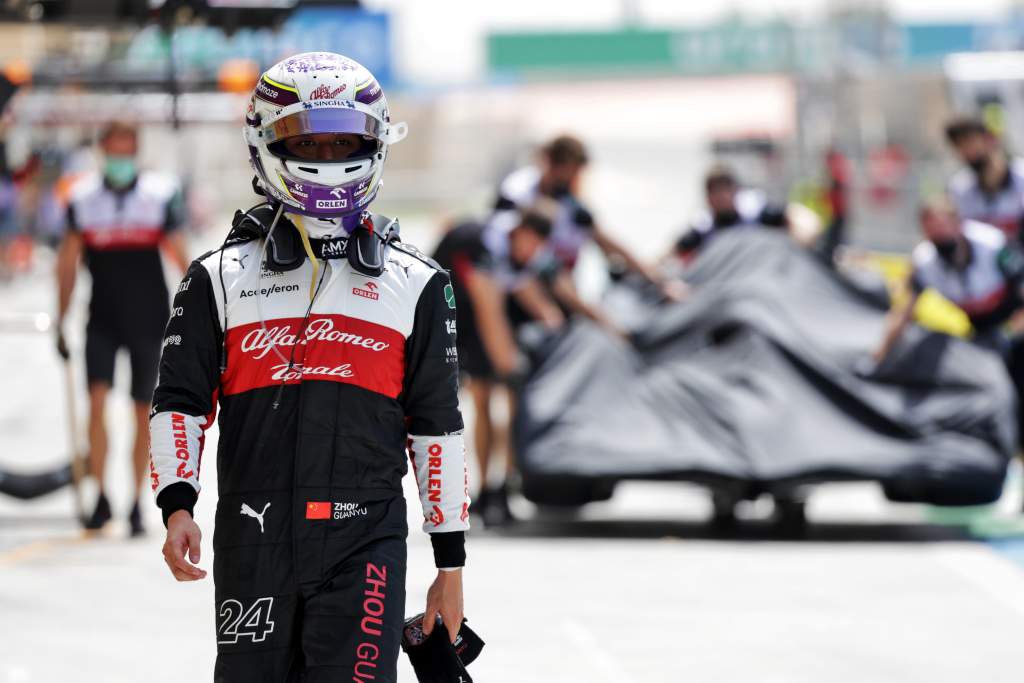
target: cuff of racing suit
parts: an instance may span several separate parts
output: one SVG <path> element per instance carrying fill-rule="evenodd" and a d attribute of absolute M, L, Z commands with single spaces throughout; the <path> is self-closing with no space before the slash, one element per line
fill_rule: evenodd
<path fill-rule="evenodd" d="M 157 505 L 161 508 L 164 525 L 167 526 L 170 515 L 179 510 L 186 510 L 191 517 L 199 494 L 191 485 L 183 481 L 179 481 L 168 486 L 159 493 L 156 500 Z"/>
<path fill-rule="evenodd" d="M 436 567 L 449 569 L 463 567 L 466 559 L 465 544 L 465 531 L 453 531 L 451 532 L 437 532 L 430 535 Z"/>

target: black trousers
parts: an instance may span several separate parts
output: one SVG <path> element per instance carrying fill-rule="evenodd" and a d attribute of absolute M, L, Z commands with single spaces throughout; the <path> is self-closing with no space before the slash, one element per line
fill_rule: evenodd
<path fill-rule="evenodd" d="M 214 677 L 215 683 L 323 683 L 371 681 L 375 683 L 395 683 L 404 615 L 406 560 L 405 537 L 389 537 L 373 541 L 352 553 L 341 562 L 335 575 L 316 588 L 269 596 L 248 595 L 218 598 L 217 609 L 218 654 Z M 218 596 L 229 593 L 218 584 Z M 283 557 L 282 564 L 291 563 L 291 557 Z"/>

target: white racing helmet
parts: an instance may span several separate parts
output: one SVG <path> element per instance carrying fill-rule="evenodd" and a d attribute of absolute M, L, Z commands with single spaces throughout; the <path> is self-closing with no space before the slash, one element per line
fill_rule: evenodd
<path fill-rule="evenodd" d="M 320 218 L 337 218 L 361 214 L 377 195 L 389 146 L 403 139 L 408 131 L 405 123 L 390 124 L 387 101 L 374 76 L 362 65 L 342 55 L 328 52 L 311 52 L 296 55 L 274 65 L 261 76 L 250 101 L 244 133 L 250 152 L 250 160 L 260 187 L 269 200 L 282 203 L 285 211 Z M 346 157 L 338 160 L 310 159 L 291 153 L 284 143 L 290 137 L 324 133 L 352 134 L 360 136 L 361 145 Z"/>

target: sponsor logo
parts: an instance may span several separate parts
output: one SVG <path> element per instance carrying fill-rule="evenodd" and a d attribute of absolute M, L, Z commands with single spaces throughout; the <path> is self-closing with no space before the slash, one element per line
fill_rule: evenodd
<path fill-rule="evenodd" d="M 290 326 L 273 327 L 266 330 L 258 328 L 247 333 L 241 342 L 241 350 L 246 353 L 254 352 L 254 359 L 261 359 L 269 353 L 272 346 L 290 347 L 299 344 L 305 344 L 309 341 L 322 341 L 346 344 L 379 352 L 390 348 L 389 343 L 363 336 L 334 329 L 334 323 L 329 317 L 309 321 L 303 339 L 292 333 Z"/>
<path fill-rule="evenodd" d="M 300 287 L 296 284 L 288 285 L 275 285 L 260 289 L 242 290 L 239 298 L 245 298 L 259 295 L 268 298 L 276 294 L 299 291 Z"/>
<path fill-rule="evenodd" d="M 427 484 L 428 502 L 433 503 L 432 510 L 427 519 L 436 527 L 441 525 L 445 519 L 443 512 L 440 507 L 442 496 L 442 477 L 443 449 L 440 443 L 432 443 L 427 448 L 428 457 Z"/>
<path fill-rule="evenodd" d="M 315 204 L 316 208 L 333 209 L 343 209 L 348 207 L 348 199 L 337 199 L 335 200 L 316 200 Z"/>
<path fill-rule="evenodd" d="M 344 256 L 347 243 L 347 239 L 343 238 L 337 238 L 323 241 L 321 248 L 321 257 L 326 258 Z"/>
<path fill-rule="evenodd" d="M 274 99 L 278 98 L 280 94 L 279 91 L 269 86 L 266 82 L 261 79 L 256 86 L 256 91 L 267 98 Z"/>
<path fill-rule="evenodd" d="M 377 641 L 382 635 L 387 583 L 387 567 L 369 562 L 366 565 L 363 607 L 363 616 L 359 625 L 365 639 L 356 648 L 356 662 L 354 666 L 352 680 L 357 683 L 374 680 L 376 676 L 377 661 L 381 654 L 380 646 Z"/>
<path fill-rule="evenodd" d="M 310 92 L 309 99 L 313 100 L 332 99 L 336 97 L 347 89 L 347 84 L 332 88 L 326 84 L 322 84 Z"/>
<path fill-rule="evenodd" d="M 378 285 L 369 281 L 365 283 L 365 289 L 357 287 L 353 287 L 352 292 L 354 295 L 373 300 L 379 300 L 379 294 L 376 290 L 378 289 Z"/>
<path fill-rule="evenodd" d="M 337 199 L 341 199 L 344 193 L 344 189 L 340 187 L 335 187 L 337 188 L 332 189 L 329 194 Z"/>
<path fill-rule="evenodd" d="M 283 277 L 286 273 L 282 271 L 278 271 L 270 270 L 266 267 L 266 263 L 264 261 L 261 265 L 260 274 L 260 279 L 267 278 Z"/>
<path fill-rule="evenodd" d="M 170 346 L 180 346 L 182 339 L 182 335 L 171 335 L 166 337 L 163 343 L 163 348 Z"/>
<path fill-rule="evenodd" d="M 245 261 L 251 254 L 246 254 L 240 257 L 232 257 L 232 260 L 238 263 L 244 271 L 245 265 Z"/>
<path fill-rule="evenodd" d="M 449 309 L 456 309 L 455 297 L 452 285 L 447 283 L 444 288 L 444 293 L 445 299 Z"/>
<path fill-rule="evenodd" d="M 184 309 L 180 306 L 171 309 L 170 319 L 172 319 L 183 315 Z"/>
<path fill-rule="evenodd" d="M 447 363 L 458 363 L 458 357 L 457 348 L 453 346 L 449 347 L 446 347 L 445 351 Z"/>
<path fill-rule="evenodd" d="M 271 506 L 271 502 L 267 502 L 260 513 L 256 513 L 255 510 L 245 503 L 242 503 L 240 511 L 240 515 L 248 516 L 256 519 L 259 523 L 261 534 L 264 534 L 264 516 L 267 510 Z"/>
<path fill-rule="evenodd" d="M 269 634 L 273 632 L 275 623 L 270 618 L 273 606 L 273 597 L 258 598 L 247 610 L 240 601 L 233 599 L 227 599 L 221 602 L 217 612 L 220 618 L 217 628 L 218 644 L 236 644 L 240 638 L 249 638 L 254 643 L 263 642 Z"/>
<path fill-rule="evenodd" d="M 182 280 L 177 289 L 175 293 L 180 293 L 188 290 L 192 279 L 191 277 L 184 280 Z"/>
<path fill-rule="evenodd" d="M 347 100 L 325 99 L 320 100 L 311 100 L 302 102 L 303 109 L 308 110 L 319 108 L 337 108 L 356 109 L 355 104 L 351 101 Z"/>
<path fill-rule="evenodd" d="M 187 431 L 185 421 L 185 415 L 177 413 L 171 413 L 171 419 L 172 435 L 176 458 L 180 461 L 176 471 L 176 477 L 183 479 L 188 479 L 194 477 L 194 472 L 188 467 L 190 455 L 188 445 Z"/>
<path fill-rule="evenodd" d="M 351 364 L 346 363 L 338 366 L 305 366 L 301 364 L 281 364 L 273 366 L 271 378 L 276 381 L 295 381 L 307 376 L 334 377 L 349 378 L 354 377 L 354 373 L 351 369 Z"/>
<path fill-rule="evenodd" d="M 452 319 L 446 319 L 445 324 L 446 329 L 446 333 L 450 335 L 456 334 L 456 320 Z"/>

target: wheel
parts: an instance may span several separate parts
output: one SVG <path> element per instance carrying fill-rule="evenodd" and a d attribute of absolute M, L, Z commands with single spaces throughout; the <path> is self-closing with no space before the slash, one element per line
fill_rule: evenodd
<path fill-rule="evenodd" d="M 737 526 L 736 507 L 740 499 L 731 492 L 722 490 L 712 490 L 712 497 L 713 515 L 711 521 L 712 528 L 717 531 L 733 531 Z"/>
<path fill-rule="evenodd" d="M 777 531 L 786 536 L 800 536 L 806 532 L 808 524 L 806 514 L 806 500 L 802 497 L 786 495 L 775 495 L 774 500 L 775 507 L 774 518 L 774 525 Z"/>

